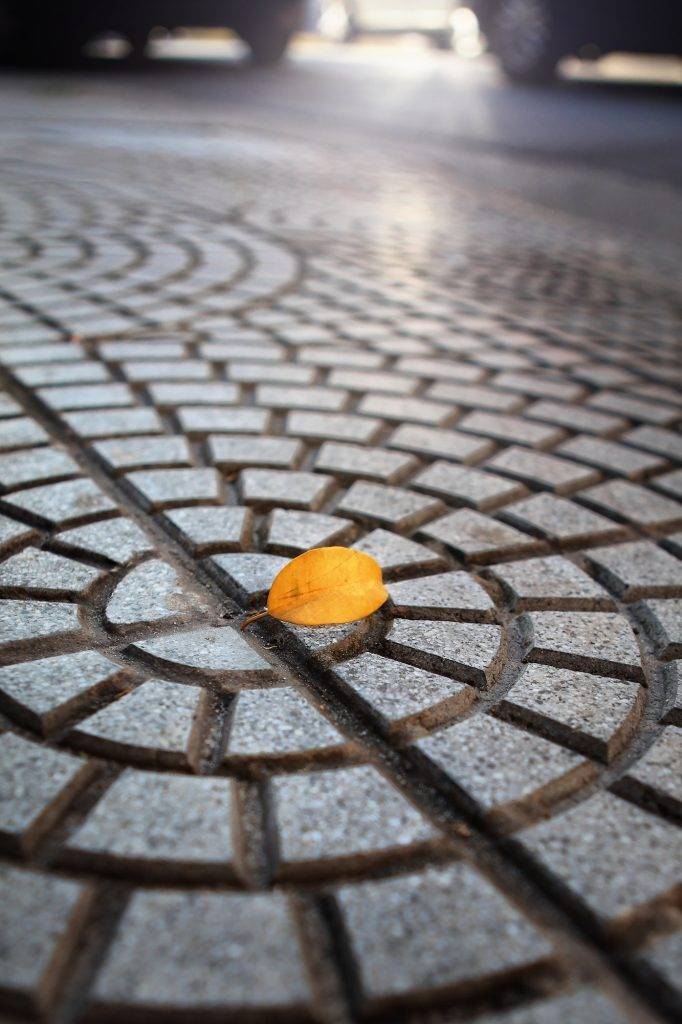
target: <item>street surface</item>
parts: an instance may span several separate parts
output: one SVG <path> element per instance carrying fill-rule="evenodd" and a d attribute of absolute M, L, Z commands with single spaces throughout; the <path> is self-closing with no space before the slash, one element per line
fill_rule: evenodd
<path fill-rule="evenodd" d="M 87 73 L 1 74 L 0 242 L 0 1013 L 3 1021 L 230 1024 L 285 1020 L 309 1024 L 610 1024 L 679 1019 L 682 708 L 676 680 L 682 649 L 682 495 L 680 105 L 675 87 L 568 80 L 552 91 L 505 87 L 488 58 L 470 62 L 409 40 L 344 48 L 303 39 L 281 69 L 257 72 L 214 43 L 158 43 L 156 62 L 136 72 L 110 62 Z M 264 619 L 240 631 L 290 557 L 315 546 L 357 546 L 380 562 L 391 600 L 367 620 L 312 630 Z"/>

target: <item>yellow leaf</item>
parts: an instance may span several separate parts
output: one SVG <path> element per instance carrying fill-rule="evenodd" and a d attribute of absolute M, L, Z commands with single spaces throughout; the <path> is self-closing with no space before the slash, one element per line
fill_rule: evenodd
<path fill-rule="evenodd" d="M 383 584 L 380 566 L 370 555 L 349 548 L 333 546 L 311 549 L 296 557 L 281 570 L 273 582 L 268 596 L 267 611 L 272 617 L 300 625 L 317 626 L 347 623 L 370 615 L 387 600 L 388 594 Z"/>

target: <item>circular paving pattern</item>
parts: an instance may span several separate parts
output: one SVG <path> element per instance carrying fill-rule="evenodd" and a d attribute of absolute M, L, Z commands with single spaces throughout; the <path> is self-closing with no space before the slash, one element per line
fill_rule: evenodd
<path fill-rule="evenodd" d="M 682 498 L 679 314 L 661 257 L 581 226 L 458 187 L 443 198 L 438 176 L 366 161 L 349 184 L 328 151 L 239 138 L 222 154 L 168 159 L 160 132 L 153 168 L 136 151 L 134 133 L 102 150 L 32 140 L 32 162 L 3 168 L 0 361 L 6 393 L 0 400 L 0 748 L 3 757 L 0 884 L 13 942 L 0 950 L 0 997 L 8 1011 L 42 1019 L 133 1021 L 491 1021 L 521 1024 L 669 1019 L 678 953 L 682 718 L 674 665 L 682 650 Z M 324 544 L 353 545 L 381 563 L 391 601 L 367 621 L 309 630 L 266 621 L 240 631 L 242 614 L 262 605 L 273 578 L 290 556 Z"/>

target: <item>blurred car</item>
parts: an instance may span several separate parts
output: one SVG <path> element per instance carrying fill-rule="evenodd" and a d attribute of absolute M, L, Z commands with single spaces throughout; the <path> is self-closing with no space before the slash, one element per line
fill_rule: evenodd
<path fill-rule="evenodd" d="M 525 82 L 547 81 L 553 77 L 559 59 L 570 55 L 595 57 L 608 52 L 622 52 L 678 55 L 682 50 L 682 6 L 678 0 L 467 0 L 466 5 L 474 11 L 489 48 L 497 57 L 505 73 L 512 79 Z"/>
<path fill-rule="evenodd" d="M 438 46 L 448 48 L 452 45 L 453 33 L 452 16 L 461 4 L 461 0 L 319 0 L 318 28 L 322 35 L 336 41 L 351 41 L 361 34 L 419 33 L 427 36 Z"/>
<path fill-rule="evenodd" d="M 121 34 L 129 41 L 133 58 L 142 55 L 150 32 L 156 26 L 171 30 L 178 28 L 228 28 L 234 30 L 249 47 L 254 61 L 263 64 L 274 63 L 282 57 L 294 32 L 302 25 L 305 13 L 305 0 L 111 0 L 50 0 L 0 0 L 0 57 L 5 63 L 37 65 L 67 65 L 79 61 L 85 44 L 94 37 L 107 33 Z"/>

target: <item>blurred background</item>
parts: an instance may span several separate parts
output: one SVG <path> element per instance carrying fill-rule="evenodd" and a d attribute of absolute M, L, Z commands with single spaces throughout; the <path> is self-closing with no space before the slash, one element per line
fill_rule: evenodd
<path fill-rule="evenodd" d="M 319 138 L 344 131 L 397 147 L 405 154 L 451 162 L 459 173 L 558 209 L 671 239 L 681 232 L 679 205 L 670 202 L 682 179 L 682 13 L 677 0 L 347 0 L 56 0 L 49 5 L 31 0 L 0 0 L 0 41 L 2 84 L 9 99 L 26 98 L 93 105 L 103 117 L 107 103 L 121 96 L 129 105 L 129 117 L 142 116 L 155 102 L 173 100 L 174 111 L 216 122 L 236 109 L 294 131 L 314 131 Z"/>

